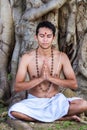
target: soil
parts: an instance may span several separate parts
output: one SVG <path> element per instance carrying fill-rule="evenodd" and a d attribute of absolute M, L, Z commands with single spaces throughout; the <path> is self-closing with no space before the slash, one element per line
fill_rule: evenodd
<path fill-rule="evenodd" d="M 78 122 L 72 121 L 58 121 L 51 123 L 47 123 L 33 122 L 27 122 L 27 123 L 29 126 L 29 130 L 30 130 L 30 126 L 32 129 L 33 130 L 87 130 L 87 124 L 83 124 Z M 13 124 L 13 127 L 10 127 L 7 121 L 8 117 L 7 112 L 7 107 L 6 107 L 1 104 L 0 105 L 0 130 L 19 130 L 18 128 L 16 129 Z"/>
<path fill-rule="evenodd" d="M 33 127 L 33 130 L 87 130 L 87 125 L 79 123 L 68 121 L 59 121 L 61 122 L 47 123 L 35 123 L 31 122 L 30 121 L 29 126 L 31 126 L 32 129 Z M 1 122 L 0 125 L 0 130 L 17 130 L 11 127 L 5 122 Z"/>

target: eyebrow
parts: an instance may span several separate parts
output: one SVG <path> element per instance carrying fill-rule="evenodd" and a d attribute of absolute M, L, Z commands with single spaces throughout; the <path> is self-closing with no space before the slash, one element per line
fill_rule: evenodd
<path fill-rule="evenodd" d="M 45 35 L 45 34 L 41 33 L 38 34 L 41 35 Z M 51 33 L 49 34 L 46 35 L 54 35 Z"/>

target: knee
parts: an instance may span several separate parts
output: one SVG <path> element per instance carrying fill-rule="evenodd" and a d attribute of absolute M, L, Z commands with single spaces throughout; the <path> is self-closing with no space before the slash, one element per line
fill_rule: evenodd
<path fill-rule="evenodd" d="M 86 106 L 87 106 L 87 101 L 86 100 L 82 100 L 83 105 Z"/>
<path fill-rule="evenodd" d="M 16 114 L 15 110 L 14 112 L 13 110 L 11 113 L 12 116 L 15 116 Z"/>
<path fill-rule="evenodd" d="M 86 110 L 87 108 L 87 101 L 82 99 L 80 101 L 80 105 L 83 110 Z"/>

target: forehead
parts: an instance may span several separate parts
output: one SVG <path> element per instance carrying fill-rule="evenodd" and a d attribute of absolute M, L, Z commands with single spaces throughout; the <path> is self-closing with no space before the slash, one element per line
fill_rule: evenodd
<path fill-rule="evenodd" d="M 40 29 L 39 27 L 39 34 L 52 34 L 53 33 L 51 29 L 45 27 L 41 27 Z"/>

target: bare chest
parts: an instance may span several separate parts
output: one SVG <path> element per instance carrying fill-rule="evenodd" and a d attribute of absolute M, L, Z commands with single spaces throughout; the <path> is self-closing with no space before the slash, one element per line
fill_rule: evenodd
<path fill-rule="evenodd" d="M 28 67 L 28 72 L 31 79 L 38 77 L 38 71 L 40 76 L 41 74 L 41 72 L 43 68 L 43 64 L 45 60 L 47 64 L 51 74 L 51 70 L 52 71 L 52 75 L 58 77 L 60 76 L 60 74 L 62 66 L 58 57 L 55 56 L 53 60 L 52 59 L 51 57 L 46 57 L 48 58 L 44 57 L 39 57 L 38 61 L 38 65 L 37 62 L 35 57 L 31 62 L 31 63 Z M 37 65 L 38 66 L 38 70 L 37 67 Z"/>

